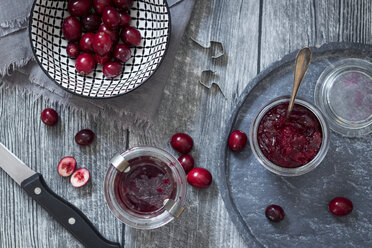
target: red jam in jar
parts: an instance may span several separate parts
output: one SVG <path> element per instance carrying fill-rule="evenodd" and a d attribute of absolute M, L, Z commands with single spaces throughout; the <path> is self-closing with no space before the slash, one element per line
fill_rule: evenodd
<path fill-rule="evenodd" d="M 286 117 L 286 113 L 288 106 L 288 102 L 286 103 L 282 103 L 273 107 L 264 115 L 259 124 L 257 133 L 258 143 L 261 150 L 265 157 L 273 163 L 278 166 L 286 168 L 295 168 L 303 166 L 312 160 L 317 154 L 321 146 L 322 140 L 322 132 L 320 123 L 314 113 L 307 108 L 299 104 L 295 104 L 289 118 Z"/>
<path fill-rule="evenodd" d="M 121 208 L 130 210 L 139 214 L 151 214 L 160 210 L 163 209 L 163 204 L 165 199 L 174 199 L 176 194 L 176 183 L 175 183 L 170 169 L 166 163 L 154 157 L 148 156 L 141 156 L 129 161 L 130 171 L 121 173 L 116 176 L 114 186 L 116 198 Z"/>

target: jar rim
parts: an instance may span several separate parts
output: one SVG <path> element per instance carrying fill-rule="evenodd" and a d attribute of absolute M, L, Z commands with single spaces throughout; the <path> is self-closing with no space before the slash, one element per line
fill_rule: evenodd
<path fill-rule="evenodd" d="M 279 166 L 270 161 L 262 152 L 259 146 L 258 141 L 257 133 L 258 127 L 262 119 L 267 112 L 275 106 L 279 105 L 281 103 L 287 102 L 290 100 L 290 96 L 281 96 L 272 100 L 267 104 L 259 110 L 251 125 L 249 135 L 249 139 L 252 151 L 254 155 L 260 163 L 263 166 L 270 171 L 278 175 L 285 176 L 297 176 L 305 174 L 311 171 L 317 167 L 322 161 L 325 157 L 329 148 L 329 143 L 330 133 L 328 124 L 324 116 L 320 110 L 313 104 L 307 100 L 299 97 L 295 98 L 295 103 L 300 105 L 306 108 L 312 112 L 317 118 L 321 126 L 322 132 L 322 139 L 321 146 L 318 152 L 314 158 L 306 164 L 299 167 L 293 168 L 287 168 Z"/>

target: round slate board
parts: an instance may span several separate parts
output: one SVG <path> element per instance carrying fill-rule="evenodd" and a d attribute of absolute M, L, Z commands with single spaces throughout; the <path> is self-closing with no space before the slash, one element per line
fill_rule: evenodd
<path fill-rule="evenodd" d="M 236 225 L 249 247 L 372 247 L 372 135 L 356 139 L 345 138 L 338 134 L 331 132 L 330 148 L 325 159 L 319 167 L 306 175 L 295 177 L 283 177 L 273 174 L 260 165 L 252 153 L 249 145 L 240 153 L 231 152 L 225 144 L 221 150 L 220 190 L 231 218 Z M 225 132 L 224 141 L 227 141 L 229 133 L 236 129 L 248 132 L 253 119 L 259 109 L 269 101 L 281 95 L 290 95 L 293 77 L 293 65 L 297 51 L 286 56 L 280 61 L 275 63 L 261 73 L 249 83 L 235 109 L 230 120 L 231 125 Z M 297 95 L 314 102 L 314 89 L 318 78 L 324 69 L 334 62 L 344 58 L 361 58 L 371 61 L 372 51 L 372 46 L 358 44 L 330 43 L 318 48 L 312 47 L 313 57 L 312 62 Z M 345 217 L 336 217 L 328 212 L 328 202 L 335 196 L 343 196 L 353 200 L 354 208 L 352 213 Z M 285 219 L 279 223 L 270 223 L 264 215 L 265 207 L 270 204 L 277 204 L 282 206 L 286 213 Z"/>

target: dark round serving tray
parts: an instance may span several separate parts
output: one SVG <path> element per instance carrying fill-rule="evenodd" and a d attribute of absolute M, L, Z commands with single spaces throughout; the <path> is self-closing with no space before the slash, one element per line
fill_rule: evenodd
<path fill-rule="evenodd" d="M 221 150 L 221 158 L 219 187 L 224 201 L 231 218 L 249 247 L 372 247 L 372 180 L 372 134 L 362 138 L 346 138 L 331 131 L 330 149 L 324 161 L 313 171 L 305 175 L 296 177 L 283 177 L 273 174 L 260 165 L 251 152 L 249 145 L 240 153 L 231 152 L 226 145 L 227 137 L 233 130 L 238 129 L 248 133 L 252 121 L 260 108 L 272 99 L 282 95 L 288 95 L 291 91 L 293 75 L 293 66 L 297 51 L 286 56 L 280 61 L 272 64 L 249 83 L 241 96 L 230 120 L 231 125 L 225 130 L 224 144 Z M 313 102 L 315 85 L 319 76 L 325 68 L 334 62 L 344 58 L 359 58 L 372 61 L 372 46 L 360 44 L 340 43 L 330 43 L 318 48 L 312 47 L 313 59 L 299 91 L 298 96 L 305 98 Z M 345 217 L 336 217 L 328 212 L 328 202 L 335 196 L 345 196 L 353 201 L 354 209 L 352 213 Z M 264 215 L 265 207 L 270 204 L 277 204 L 282 206 L 287 214 L 282 222 L 273 224 L 268 221 Z"/>

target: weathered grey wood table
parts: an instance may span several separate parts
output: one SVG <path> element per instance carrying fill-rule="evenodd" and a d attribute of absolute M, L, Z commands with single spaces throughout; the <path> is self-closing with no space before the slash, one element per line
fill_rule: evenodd
<path fill-rule="evenodd" d="M 257 73 L 286 54 L 306 45 L 312 46 L 337 41 L 372 43 L 372 2 L 368 0 L 306 0 L 300 1 L 248 0 L 198 0 L 169 81 L 166 87 L 160 109 L 155 121 L 149 129 L 124 129 L 117 123 L 93 117 L 85 113 L 71 110 L 18 90 L 0 89 L 0 140 L 32 168 L 42 173 L 52 189 L 81 209 L 107 238 L 121 242 L 124 247 L 247 247 L 230 220 L 219 193 L 217 176 L 208 190 L 188 189 L 188 208 L 178 220 L 162 228 L 151 231 L 140 231 L 125 226 L 115 219 L 106 206 L 102 192 L 102 183 L 108 160 L 115 152 L 125 148 L 140 145 L 155 145 L 171 151 L 168 142 L 172 134 L 179 131 L 190 133 L 196 144 L 193 154 L 196 159 L 197 166 L 206 167 L 216 176 L 220 162 L 216 154 L 223 143 L 221 132 L 225 129 L 230 112 L 243 89 Z M 80 247 L 79 243 L 21 190 L 4 172 L 0 170 L 0 247 Z M 59 159 L 67 155 L 75 156 L 79 164 L 92 171 L 92 184 L 76 191 L 68 182 L 57 175 L 56 168 Z M 223 57 L 213 60 L 207 52 L 195 45 L 190 36 L 206 43 L 211 39 L 223 42 L 226 53 Z M 97 133 L 97 141 L 91 146 L 82 149 L 74 143 L 74 134 L 82 128 L 91 128 Z M 40 111 L 49 106 L 54 107 L 60 114 L 62 120 L 56 128 L 46 128 L 39 119 Z M 198 83 L 200 72 L 205 69 L 216 71 L 215 81 L 219 83 L 228 100 L 215 88 L 208 90 Z"/>

